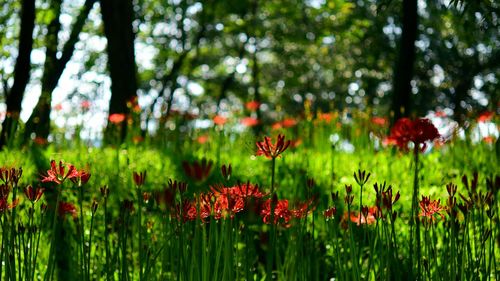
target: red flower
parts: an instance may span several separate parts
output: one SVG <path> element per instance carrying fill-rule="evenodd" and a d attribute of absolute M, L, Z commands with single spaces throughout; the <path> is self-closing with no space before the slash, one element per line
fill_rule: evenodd
<path fill-rule="evenodd" d="M 192 179 L 199 182 L 203 181 L 209 177 L 212 167 L 213 163 L 211 160 L 207 161 L 204 157 L 200 162 L 195 161 L 191 163 L 185 161 L 184 160 L 182 164 L 185 174 Z"/>
<path fill-rule="evenodd" d="M 145 181 L 146 177 L 146 171 L 140 172 L 139 173 L 134 171 L 133 174 L 133 179 L 135 183 L 138 187 L 143 185 Z"/>
<path fill-rule="evenodd" d="M 118 124 L 122 123 L 125 119 L 125 114 L 119 113 L 114 113 L 109 116 L 109 121 L 114 124 Z"/>
<path fill-rule="evenodd" d="M 331 113 L 318 113 L 318 117 L 317 115 L 318 120 L 326 123 L 330 123 L 332 121 L 333 117 Z"/>
<path fill-rule="evenodd" d="M 4 211 L 15 208 L 18 204 L 19 203 L 19 199 L 17 199 L 11 203 L 9 204 L 7 200 L 7 198 L 4 198 L 0 197 L 0 213 L 4 212 Z"/>
<path fill-rule="evenodd" d="M 337 210 L 336 209 L 335 205 L 334 207 L 332 207 L 324 211 L 324 216 L 327 220 L 330 219 L 334 218 L 335 215 Z"/>
<path fill-rule="evenodd" d="M 285 118 L 281 123 L 284 128 L 290 128 L 296 125 L 297 125 L 297 120 L 296 120 L 292 118 Z"/>
<path fill-rule="evenodd" d="M 24 192 L 27 198 L 33 203 L 35 203 L 40 200 L 42 195 L 43 195 L 45 189 L 40 187 L 35 189 L 30 185 L 28 185 L 24 190 Z"/>
<path fill-rule="evenodd" d="M 17 185 L 21 177 L 23 172 L 22 168 L 17 169 L 15 168 L 8 168 L 0 167 L 0 180 L 6 184 L 10 183 L 14 185 Z"/>
<path fill-rule="evenodd" d="M 289 222 L 292 216 L 292 212 L 288 208 L 288 200 L 284 199 L 285 200 L 279 200 L 273 198 L 274 212 L 274 219 L 273 224 L 284 223 L 285 227 Z M 271 223 L 271 199 L 267 199 L 264 203 L 260 213 L 263 218 L 263 222 L 267 224 Z"/>
<path fill-rule="evenodd" d="M 74 178 L 78 176 L 78 172 L 73 165 L 69 164 L 64 164 L 61 160 L 57 168 L 55 160 L 51 160 L 51 169 L 47 171 L 47 175 L 42 177 L 42 182 L 53 182 L 58 184 L 62 184 L 66 179 L 70 179 Z M 68 169 L 67 173 L 66 171 L 66 166 Z"/>
<path fill-rule="evenodd" d="M 285 136 L 283 135 L 278 135 L 277 139 L 276 144 L 272 144 L 271 142 L 271 138 L 269 137 L 264 137 L 264 141 L 257 142 L 256 144 L 258 148 L 258 150 L 256 154 L 257 156 L 264 155 L 269 159 L 273 159 L 279 157 L 281 153 L 285 151 L 288 147 L 290 144 L 290 140 L 285 141 Z"/>
<path fill-rule="evenodd" d="M 438 131 L 429 119 L 422 119 L 420 118 L 413 121 L 407 118 L 400 118 L 395 124 L 391 130 L 391 134 L 388 139 L 395 142 L 397 146 L 404 150 L 408 150 L 408 143 L 411 142 L 418 146 L 421 144 L 423 144 L 421 151 L 425 150 L 426 146 L 425 141 L 432 141 L 436 139 L 440 136 Z"/>
<path fill-rule="evenodd" d="M 83 100 L 85 101 L 82 101 L 80 105 L 82 109 L 87 110 L 91 107 L 91 102 L 87 100 Z"/>
<path fill-rule="evenodd" d="M 259 108 L 260 104 L 258 101 L 250 101 L 245 104 L 246 109 L 253 112 L 257 110 Z"/>
<path fill-rule="evenodd" d="M 227 122 L 227 118 L 224 117 L 220 115 L 216 115 L 213 119 L 214 124 L 217 125 L 222 126 Z"/>
<path fill-rule="evenodd" d="M 446 210 L 444 209 L 446 208 L 440 205 L 440 200 L 432 200 L 431 202 L 430 197 L 428 197 L 422 196 L 422 200 L 419 202 L 420 212 L 419 217 L 422 217 L 423 222 L 429 224 L 435 222 L 437 219 L 436 215 L 437 215 L 442 219 L 444 220 L 445 218 L 442 212 L 442 211 Z"/>
<path fill-rule="evenodd" d="M 448 116 L 447 115 L 446 112 L 442 111 L 436 111 L 435 114 L 436 118 L 437 117 L 443 118 Z"/>
<path fill-rule="evenodd" d="M 200 135 L 202 136 L 198 136 L 197 141 L 200 144 L 204 144 L 209 141 L 209 136 L 207 135 Z"/>
<path fill-rule="evenodd" d="M 79 186 L 85 185 L 87 183 L 91 176 L 91 174 L 85 170 L 82 170 L 78 171 L 77 169 L 75 177 L 71 178 L 70 180 L 75 184 Z"/>
<path fill-rule="evenodd" d="M 63 108 L 63 106 L 60 102 L 58 105 L 57 103 L 54 107 L 54 110 L 57 111 L 61 111 Z"/>
<path fill-rule="evenodd" d="M 495 142 L 495 140 L 494 136 L 485 136 L 484 138 L 483 136 L 483 141 L 486 143 L 491 144 Z"/>
<path fill-rule="evenodd" d="M 496 114 L 492 111 L 485 111 L 480 114 L 477 119 L 478 122 L 487 122 L 491 120 L 494 116 Z"/>
<path fill-rule="evenodd" d="M 375 125 L 383 127 L 384 126 L 387 124 L 387 118 L 382 117 L 378 117 L 376 116 L 371 118 L 371 123 Z"/>
<path fill-rule="evenodd" d="M 364 207 L 364 212 L 359 213 L 355 212 L 351 212 L 349 215 L 346 211 L 346 213 L 344 213 L 342 220 L 342 226 L 347 229 L 347 219 L 348 219 L 353 223 L 354 223 L 358 226 L 365 224 L 367 225 L 371 225 L 375 223 L 376 222 L 377 208 L 378 207 L 369 207 L 371 208 Z"/>
<path fill-rule="evenodd" d="M 58 212 L 59 216 L 64 218 L 66 214 L 69 214 L 74 218 L 72 219 L 76 219 L 77 215 L 76 207 L 72 204 L 67 202 L 60 202 L 59 205 Z"/>
<path fill-rule="evenodd" d="M 255 118 L 251 117 L 246 117 L 240 120 L 241 124 L 242 124 L 247 127 L 253 127 L 258 125 L 259 124 L 259 120 Z"/>

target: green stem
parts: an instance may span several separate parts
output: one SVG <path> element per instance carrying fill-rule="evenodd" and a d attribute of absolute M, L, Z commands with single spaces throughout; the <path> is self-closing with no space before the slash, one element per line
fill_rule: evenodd
<path fill-rule="evenodd" d="M 49 256 L 48 258 L 49 260 L 46 273 L 45 272 L 44 280 L 46 281 L 51 280 L 52 276 L 55 258 L 55 252 L 54 254 L 56 239 L 56 235 L 57 217 L 58 213 L 60 196 L 60 192 L 58 187 L 55 188 L 56 196 L 56 202 L 54 210 L 52 225 L 52 239 L 49 252 Z"/>

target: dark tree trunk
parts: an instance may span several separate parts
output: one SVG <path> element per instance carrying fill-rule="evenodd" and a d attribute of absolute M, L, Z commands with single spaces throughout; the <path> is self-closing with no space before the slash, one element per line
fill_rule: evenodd
<path fill-rule="evenodd" d="M 26 125 L 25 136 L 25 141 L 31 138 L 33 134 L 39 138 L 47 139 L 50 132 L 50 123 L 51 103 L 52 93 L 56 87 L 61 76 L 75 49 L 75 45 L 82 30 L 89 13 L 93 6 L 96 0 L 86 0 L 84 5 L 81 10 L 74 23 L 68 41 L 64 44 L 61 56 L 58 60 L 57 55 L 57 47 L 59 43 L 58 36 L 61 26 L 59 19 L 61 8 L 62 0 L 54 0 L 50 3 L 55 15 L 48 27 L 48 32 L 46 36 L 46 59 L 44 65 L 44 70 L 41 82 L 42 84 L 41 95 L 35 108 Z"/>
<path fill-rule="evenodd" d="M 12 88 L 6 94 L 7 115 L 2 125 L 2 130 L 0 134 L 0 148 L 7 144 L 9 140 L 16 132 L 21 109 L 21 105 L 25 90 L 29 80 L 31 67 L 30 61 L 30 57 L 33 46 L 33 34 L 35 18 L 35 0 L 22 0 L 21 21 L 21 25 L 19 39 L 19 51 L 14 71 L 14 82 Z"/>
<path fill-rule="evenodd" d="M 418 17 L 417 10 L 417 0 L 403 0 L 403 13 L 402 34 L 399 46 L 399 57 L 394 69 L 393 82 L 393 89 L 392 106 L 391 110 L 394 114 L 393 118 L 393 122 L 401 117 L 410 115 L 411 108 L 411 81 L 413 77 L 414 71 L 415 53 L 416 55 L 415 43 L 417 36 Z"/>
<path fill-rule="evenodd" d="M 121 114 L 128 115 L 130 111 L 126 103 L 132 101 L 137 95 L 137 73 L 134 52 L 134 35 L 132 27 L 133 15 L 133 7 L 132 0 L 100 0 L 105 35 L 107 39 L 108 64 L 111 80 L 111 97 L 109 107 L 109 115 L 116 114 Z M 120 142 L 125 139 L 127 128 L 127 122 L 123 122 L 117 126 L 109 121 L 106 131 L 106 138 L 111 138 L 116 130 L 120 130 Z"/>

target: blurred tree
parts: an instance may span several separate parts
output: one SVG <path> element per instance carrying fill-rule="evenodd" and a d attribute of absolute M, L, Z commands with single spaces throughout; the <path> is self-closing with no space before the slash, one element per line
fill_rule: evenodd
<path fill-rule="evenodd" d="M 132 28 L 133 14 L 133 5 L 132 0 L 101 0 L 101 10 L 104 27 L 104 32 L 107 39 L 107 46 L 108 64 L 111 81 L 111 96 L 109 104 L 109 117 L 113 114 L 122 114 L 126 116 L 130 113 L 130 109 L 137 101 L 137 73 L 134 50 L 134 33 Z M 109 121 L 106 129 L 108 137 L 117 127 L 120 131 L 120 140 L 123 141 L 127 133 L 127 120 L 117 125 Z"/>
<path fill-rule="evenodd" d="M 21 105 L 24 93 L 29 80 L 31 67 L 30 61 L 30 57 L 33 46 L 33 32 L 35 24 L 35 0 L 23 0 L 21 8 L 21 26 L 19 36 L 19 43 L 18 54 L 14 71 L 14 82 L 10 90 L 5 89 L 7 113 L 3 122 L 0 134 L 0 149 L 7 144 L 10 138 L 14 135 L 17 130 L 21 109 Z"/>
<path fill-rule="evenodd" d="M 403 116 L 407 116 L 411 113 L 412 107 L 411 94 L 412 96 L 412 87 L 411 83 L 414 73 L 414 66 L 416 54 L 415 46 L 415 42 L 417 38 L 418 16 L 418 9 L 417 0 L 403 0 L 402 12 L 403 16 L 402 29 L 402 34 L 399 45 L 399 53 L 394 70 L 393 81 L 393 91 L 392 108 L 391 110 L 394 114 L 392 121 L 397 120 Z"/>
<path fill-rule="evenodd" d="M 79 35 L 83 28 L 89 13 L 93 6 L 96 0 L 86 0 L 74 22 L 67 40 L 64 44 L 61 51 L 58 51 L 59 41 L 59 33 L 61 29 L 61 25 L 60 20 L 62 0 L 50 0 L 50 5 L 51 13 L 48 14 L 47 19 L 48 23 L 47 32 L 45 39 L 45 45 L 46 49 L 45 56 L 45 61 L 43 69 L 43 75 L 41 79 L 41 95 L 36 106 L 26 124 L 24 135 L 24 140 L 26 141 L 34 137 L 36 138 L 47 139 L 50 132 L 50 119 L 52 95 L 67 64 L 71 58 L 75 49 L 75 45 L 79 39 Z"/>

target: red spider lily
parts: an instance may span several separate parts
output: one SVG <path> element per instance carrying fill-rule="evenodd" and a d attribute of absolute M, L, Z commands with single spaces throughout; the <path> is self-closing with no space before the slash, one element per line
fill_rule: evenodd
<path fill-rule="evenodd" d="M 59 165 L 57 167 L 55 160 L 51 160 L 51 169 L 47 171 L 47 175 L 42 177 L 42 182 L 53 182 L 57 184 L 61 184 L 67 179 L 72 179 L 78 176 L 78 172 L 74 166 L 70 164 L 65 164 L 64 165 L 62 161 L 59 161 Z M 66 168 L 68 168 L 68 170 L 66 173 Z"/>
<path fill-rule="evenodd" d="M 196 203 L 193 202 L 188 200 L 183 200 L 181 204 L 177 204 L 176 208 L 175 217 L 179 220 L 183 219 L 182 220 L 183 222 L 196 220 L 197 216 L 197 212 Z"/>
<path fill-rule="evenodd" d="M 69 179 L 73 182 L 73 183 L 79 186 L 85 185 L 88 181 L 90 179 L 91 175 L 88 171 L 81 169 L 83 170 L 76 170 L 76 174 L 75 177 Z"/>
<path fill-rule="evenodd" d="M 436 221 L 437 219 L 436 215 L 438 215 L 443 221 L 445 218 L 443 214 L 442 211 L 446 210 L 446 208 L 440 205 L 440 200 L 430 200 L 430 197 L 422 196 L 422 200 L 419 202 L 420 212 L 419 217 L 422 217 L 422 222 L 430 224 Z"/>
<path fill-rule="evenodd" d="M 422 119 L 420 118 L 413 121 L 407 118 L 400 118 L 395 124 L 391 130 L 391 134 L 389 138 L 396 142 L 397 146 L 404 150 L 408 150 L 408 143 L 411 142 L 416 146 L 420 147 L 420 144 L 423 144 L 421 151 L 425 150 L 426 146 L 425 141 L 432 141 L 440 136 L 438 131 L 429 119 Z"/>
<path fill-rule="evenodd" d="M 260 103 L 257 101 L 250 101 L 245 104 L 246 109 L 253 112 L 257 110 L 260 107 Z"/>
<path fill-rule="evenodd" d="M 269 137 L 264 137 L 264 141 L 256 142 L 256 144 L 258 148 L 258 150 L 256 154 L 257 156 L 264 155 L 269 159 L 273 159 L 279 157 L 281 153 L 285 151 L 288 147 L 290 144 L 290 140 L 285 141 L 285 136 L 283 135 L 278 135 L 277 139 L 276 144 L 272 144 L 271 142 L 271 138 Z"/>
<path fill-rule="evenodd" d="M 293 217 L 296 218 L 300 219 L 305 217 L 313 211 L 314 211 L 315 207 L 315 202 L 316 198 L 314 197 L 313 197 L 312 198 L 305 202 L 301 203 L 299 203 L 297 208 L 292 210 L 291 211 Z"/>
<path fill-rule="evenodd" d="M 187 190 L 188 184 L 183 182 L 173 181 L 170 178 L 168 181 L 168 187 L 174 191 L 175 192 L 179 191 L 182 194 Z"/>
<path fill-rule="evenodd" d="M 17 199 L 9 204 L 7 198 L 4 198 L 0 197 L 0 213 L 2 213 L 7 210 L 13 209 L 14 208 L 18 205 L 19 201 L 19 199 Z"/>
<path fill-rule="evenodd" d="M 8 168 L 0 167 L 0 180 L 6 184 L 10 184 L 17 185 L 21 177 L 23 172 L 22 168 L 17 169 L 15 168 Z"/>
<path fill-rule="evenodd" d="M 279 201 L 276 197 L 273 199 L 274 213 L 274 220 L 272 223 L 275 224 L 284 223 L 285 227 L 287 225 L 292 217 L 292 212 L 288 209 L 289 205 L 288 200 L 284 199 Z M 271 203 L 271 199 L 269 199 L 264 202 L 260 212 L 264 223 L 269 224 L 271 223 Z"/>
<path fill-rule="evenodd" d="M 215 198 L 214 209 L 214 218 L 217 219 L 230 217 L 231 219 L 234 218 L 235 214 L 242 211 L 245 205 L 243 198 L 235 196 L 231 196 L 226 194 L 220 194 Z"/>
<path fill-rule="evenodd" d="M 260 199 L 265 195 L 258 189 L 258 185 L 253 185 L 249 183 L 244 184 L 239 184 L 235 186 L 231 187 L 225 187 L 211 186 L 212 193 L 215 198 L 214 211 L 216 220 L 222 217 L 227 217 L 228 213 L 231 218 L 234 218 L 234 214 L 243 211 L 246 204 L 251 202 L 252 199 Z"/>
<path fill-rule="evenodd" d="M 27 198 L 33 203 L 35 203 L 40 200 L 45 190 L 44 188 L 39 187 L 35 189 L 30 185 L 28 185 L 24 190 L 24 192 Z"/>
<path fill-rule="evenodd" d="M 224 163 L 221 167 L 221 173 L 223 177 L 225 180 L 229 180 L 231 176 L 232 172 L 232 168 L 230 163 L 227 167 Z"/>
<path fill-rule="evenodd" d="M 371 123 L 378 126 L 383 127 L 388 124 L 388 122 L 387 118 L 374 116 L 374 117 L 371 118 Z"/>
<path fill-rule="evenodd" d="M 353 224 L 354 222 L 357 226 L 364 225 L 371 225 L 375 223 L 378 215 L 377 207 L 371 207 L 369 208 L 365 206 L 362 212 L 360 213 L 355 212 L 351 211 L 350 215 L 347 212 L 343 214 L 342 221 L 342 225 L 345 230 L 347 227 L 347 219 L 349 219 Z"/>
<path fill-rule="evenodd" d="M 246 117 L 240 120 L 241 124 L 247 127 L 252 127 L 256 126 L 260 123 L 258 119 L 251 117 Z"/>
<path fill-rule="evenodd" d="M 224 117 L 220 115 L 216 115 L 213 119 L 214 124 L 217 125 L 222 126 L 227 122 L 227 118 Z"/>
<path fill-rule="evenodd" d="M 196 181 L 197 181 L 201 182 L 207 179 L 211 172 L 213 163 L 210 159 L 207 161 L 204 157 L 200 162 L 195 161 L 191 163 L 184 161 L 182 164 L 185 174 L 190 178 Z"/>
<path fill-rule="evenodd" d="M 486 122 L 491 121 L 495 114 L 495 112 L 491 111 L 485 111 L 480 114 L 477 119 L 478 122 Z"/>
<path fill-rule="evenodd" d="M 326 210 L 325 210 L 323 214 L 324 216 L 327 220 L 329 219 L 333 219 L 335 217 L 337 210 L 335 206 L 330 208 Z"/>
<path fill-rule="evenodd" d="M 108 119 L 109 119 L 110 122 L 114 124 L 118 124 L 122 123 L 125 119 L 125 114 L 119 113 L 113 113 L 115 114 L 111 114 Z"/>
<path fill-rule="evenodd" d="M 139 173 L 134 171 L 133 174 L 133 179 L 136 185 L 137 186 L 139 187 L 143 185 L 145 181 L 146 177 L 146 171 L 140 172 Z"/>
<path fill-rule="evenodd" d="M 77 211 L 75 206 L 73 204 L 66 202 L 60 202 L 59 204 L 58 213 L 60 217 L 64 218 L 66 214 L 70 214 L 73 218 L 74 219 L 76 219 L 77 215 Z"/>

